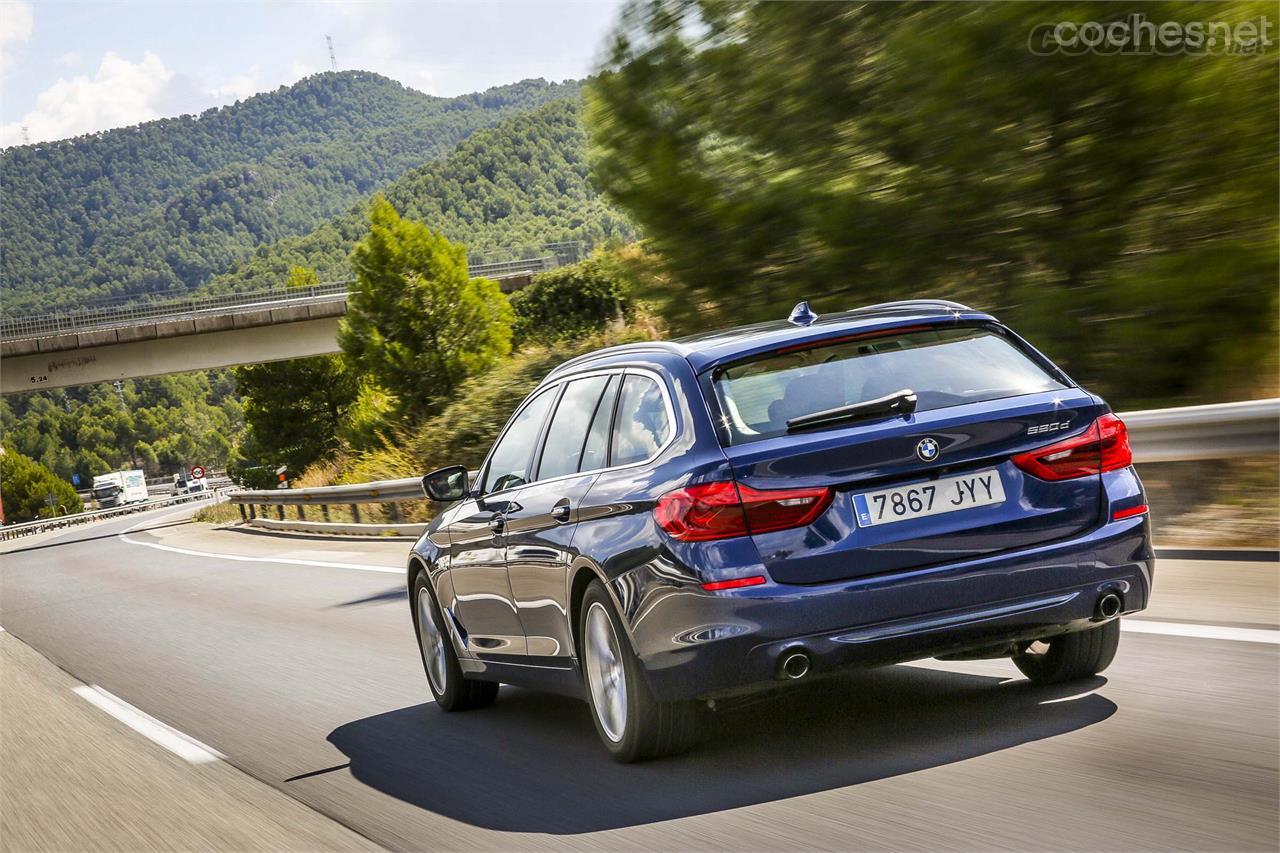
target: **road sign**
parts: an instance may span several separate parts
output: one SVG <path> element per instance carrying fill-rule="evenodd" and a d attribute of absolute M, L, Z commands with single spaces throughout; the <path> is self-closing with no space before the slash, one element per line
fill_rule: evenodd
<path fill-rule="evenodd" d="M 73 486 L 79 486 L 81 481 L 80 475 L 77 473 L 73 473 L 71 479 Z"/>
<path fill-rule="evenodd" d="M 197 464 L 190 469 L 190 474 L 193 479 L 203 479 L 206 474 L 204 467 Z"/>

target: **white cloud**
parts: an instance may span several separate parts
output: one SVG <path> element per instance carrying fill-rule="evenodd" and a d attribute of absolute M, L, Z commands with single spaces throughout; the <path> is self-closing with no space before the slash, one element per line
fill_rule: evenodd
<path fill-rule="evenodd" d="M 255 78 L 260 72 L 259 66 L 254 65 L 247 74 L 239 74 L 222 84 L 208 88 L 208 94 L 218 101 L 222 102 L 242 100 L 251 96 L 262 90 Z"/>
<path fill-rule="evenodd" d="M 82 57 L 80 53 L 76 51 L 70 51 L 58 56 L 57 63 L 65 67 L 74 67 L 80 64 Z"/>
<path fill-rule="evenodd" d="M 12 145 L 22 141 L 22 127 L 28 128 L 31 142 L 59 139 L 110 128 L 135 124 L 159 118 L 162 114 L 158 106 L 165 99 L 167 87 L 174 75 L 155 54 L 147 52 L 139 62 L 132 62 L 108 51 L 93 78 L 83 75 L 60 79 L 37 97 L 35 108 L 17 121 L 0 126 L 0 145 Z"/>
<path fill-rule="evenodd" d="M 29 40 L 32 34 L 34 25 L 34 17 L 31 4 L 22 0 L 4 0 L 0 5 L 0 72 L 6 71 L 16 62 L 13 50 L 14 46 L 22 44 Z"/>
<path fill-rule="evenodd" d="M 315 73 L 315 69 L 308 64 L 299 60 L 295 60 L 291 63 L 290 70 L 290 75 L 293 82 L 309 76 Z"/>
<path fill-rule="evenodd" d="M 425 69 L 419 69 L 416 75 L 417 85 L 412 87 L 430 95 L 437 95 L 437 91 L 433 72 Z"/>

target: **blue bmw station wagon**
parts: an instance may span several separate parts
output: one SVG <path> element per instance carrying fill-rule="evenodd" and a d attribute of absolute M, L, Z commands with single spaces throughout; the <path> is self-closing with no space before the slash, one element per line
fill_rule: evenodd
<path fill-rule="evenodd" d="M 789 319 L 665 342 L 633 344 L 594 352 L 561 365 L 519 406 L 473 480 L 460 465 L 424 477 L 427 496 L 448 503 L 413 549 L 407 571 L 412 613 L 430 690 L 441 709 L 452 711 L 489 705 L 503 682 L 586 698 L 602 743 L 616 759 L 630 761 L 676 752 L 691 743 L 698 704 L 796 684 L 845 668 L 932 658 L 1008 658 L 1035 683 L 1087 678 L 1109 666 L 1118 646 L 1120 616 L 1146 607 L 1155 569 L 1146 498 L 1134 469 L 1125 426 L 1106 406 L 994 317 L 949 301 L 895 302 L 819 317 L 801 302 Z"/>

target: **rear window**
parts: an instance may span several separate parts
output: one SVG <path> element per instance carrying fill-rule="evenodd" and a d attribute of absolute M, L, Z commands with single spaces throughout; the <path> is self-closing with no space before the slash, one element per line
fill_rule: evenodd
<path fill-rule="evenodd" d="M 954 328 L 906 332 L 896 335 L 836 343 L 784 353 L 769 354 L 716 371 L 713 383 L 732 445 L 786 434 L 788 420 L 799 416 L 876 399 L 908 388 L 918 395 L 917 412 L 1065 388 L 1004 337 L 983 328 Z"/>

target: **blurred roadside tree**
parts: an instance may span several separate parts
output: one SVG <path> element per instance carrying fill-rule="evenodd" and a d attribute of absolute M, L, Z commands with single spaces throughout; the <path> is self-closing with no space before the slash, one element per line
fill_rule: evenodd
<path fill-rule="evenodd" d="M 402 218 L 385 198 L 377 196 L 370 207 L 370 232 L 353 250 L 350 261 L 357 277 L 349 294 L 347 311 L 339 333 L 339 343 L 350 362 L 397 399 L 397 415 L 413 417 L 434 412 L 466 378 L 489 368 L 511 351 L 513 312 L 496 282 L 468 276 L 465 246 L 452 243 L 425 225 Z"/>
<path fill-rule="evenodd" d="M 3 501 L 5 521 L 11 523 L 83 511 L 83 505 L 73 486 L 36 461 L 6 446 L 0 450 L 0 497 Z"/>
<path fill-rule="evenodd" d="M 1024 331 L 1075 376 L 1127 405 L 1250 395 L 1274 383 L 1277 301 L 1278 91 L 1276 42 L 1258 55 L 1035 55 L 1028 46 L 1033 27 L 1044 22 L 1127 20 L 1133 8 L 1107 4 L 746 4 L 691 0 L 656 0 L 628 6 L 589 97 L 593 174 L 606 193 L 631 213 L 680 283 L 666 309 L 676 327 L 779 316 L 802 297 L 822 312 L 890 298 L 950 296 L 997 312 Z M 1256 21 L 1275 10 L 1272 4 L 1143 3 L 1140 11 L 1151 21 Z"/>

